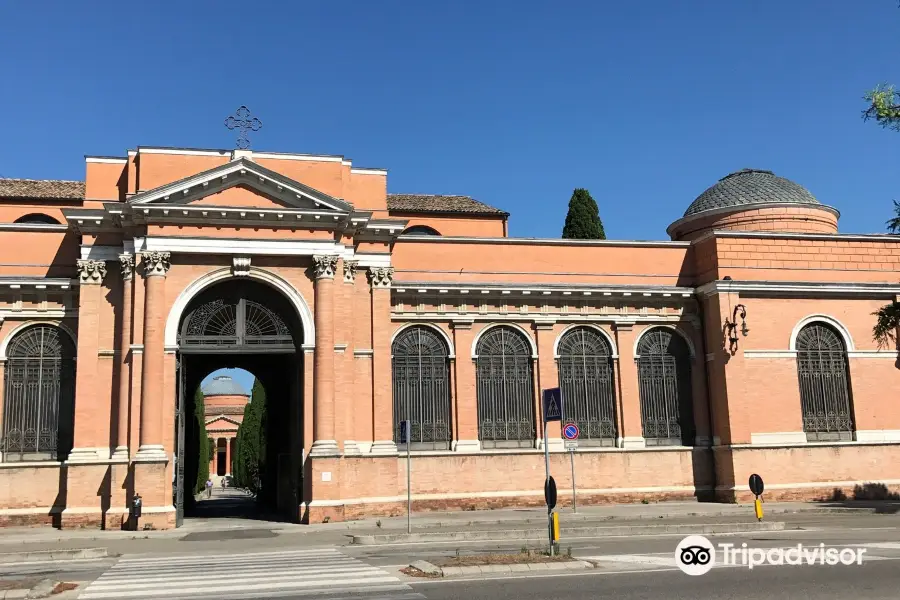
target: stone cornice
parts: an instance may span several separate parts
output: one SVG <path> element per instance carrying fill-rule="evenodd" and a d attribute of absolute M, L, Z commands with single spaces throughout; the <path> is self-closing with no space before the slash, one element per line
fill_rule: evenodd
<path fill-rule="evenodd" d="M 828 296 L 853 296 L 865 298 L 884 299 L 893 299 L 900 291 L 900 283 L 841 283 L 819 282 L 743 281 L 719 280 L 702 285 L 697 290 L 697 295 L 701 297 L 708 297 L 715 294 L 728 293 L 733 293 L 750 295 L 807 297 Z"/>

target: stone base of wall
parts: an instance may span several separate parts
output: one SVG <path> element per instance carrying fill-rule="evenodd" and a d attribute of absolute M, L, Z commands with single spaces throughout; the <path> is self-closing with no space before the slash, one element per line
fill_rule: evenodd
<path fill-rule="evenodd" d="M 0 513 L 0 528 L 11 527 L 33 527 L 58 526 L 63 508 L 58 506 L 57 508 L 35 509 L 25 511 L 11 510 Z"/>
<path fill-rule="evenodd" d="M 407 501 L 404 499 L 391 502 L 355 502 L 351 500 L 341 504 L 316 505 L 314 501 L 306 510 L 303 522 L 309 524 L 346 521 L 368 518 L 405 516 L 407 509 Z M 471 497 L 440 499 L 412 500 L 412 513 L 463 511 L 474 511 L 517 508 L 537 508 L 546 506 L 542 495 L 526 495 L 521 496 Z M 620 493 L 611 492 L 600 494 L 577 494 L 577 502 L 579 506 L 611 504 L 630 504 L 645 501 L 654 503 L 659 502 L 690 501 L 712 497 L 712 490 L 697 490 L 692 491 L 654 492 L 640 493 L 624 491 Z M 571 492 L 567 494 L 560 493 L 557 508 L 571 507 Z"/>

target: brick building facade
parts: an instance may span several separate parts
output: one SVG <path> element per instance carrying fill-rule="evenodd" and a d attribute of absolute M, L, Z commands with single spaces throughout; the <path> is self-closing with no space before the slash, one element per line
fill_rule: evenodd
<path fill-rule="evenodd" d="M 119 526 L 134 491 L 143 495 L 144 521 L 165 529 L 180 519 L 174 459 L 191 435 L 177 426 L 180 402 L 212 369 L 244 366 L 260 378 L 271 402 L 273 499 L 289 518 L 317 522 L 404 511 L 407 463 L 397 455 L 397 422 L 413 420 L 413 510 L 536 505 L 542 503 L 544 443 L 548 445 L 561 493 L 571 484 L 558 422 L 543 440 L 539 390 L 561 386 L 567 419 L 577 422 L 583 432 L 575 455 L 580 503 L 697 498 L 733 501 L 748 497 L 747 476 L 762 473 L 770 499 L 820 498 L 868 481 L 899 484 L 900 415 L 886 392 L 899 382 L 897 348 L 880 348 L 872 341 L 873 312 L 899 295 L 900 238 L 837 233 L 838 211 L 821 204 L 799 185 L 765 171 L 741 171 L 727 176 L 700 195 L 668 229 L 671 241 L 580 241 L 508 238 L 507 214 L 465 196 L 388 195 L 386 171 L 356 168 L 344 157 L 140 147 L 123 157 L 87 157 L 85 182 L 0 180 L 0 424 L 0 523 Z"/>

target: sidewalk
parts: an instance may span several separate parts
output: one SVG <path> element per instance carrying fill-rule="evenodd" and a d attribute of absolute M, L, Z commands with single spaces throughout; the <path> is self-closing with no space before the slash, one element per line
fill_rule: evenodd
<path fill-rule="evenodd" d="M 24 544 L 64 544 L 68 547 L 90 547 L 92 542 L 105 542 L 143 539 L 178 540 L 203 534 L 266 531 L 281 536 L 321 534 L 333 534 L 327 538 L 349 540 L 349 536 L 382 533 L 406 532 L 407 517 L 374 518 L 347 522 L 304 525 L 248 518 L 249 512 L 245 510 L 249 497 L 236 490 L 214 490 L 212 499 L 201 501 L 201 516 L 187 519 L 181 528 L 163 531 L 103 531 L 94 529 L 59 530 L 48 528 L 7 528 L 0 530 L 0 551 L 10 551 L 8 547 Z M 614 525 L 621 524 L 646 524 L 651 520 L 677 523 L 748 522 L 755 520 L 752 504 L 729 504 L 686 502 L 668 502 L 664 503 L 579 506 L 574 514 L 569 506 L 559 508 L 562 523 L 567 526 L 591 523 Z M 547 513 L 545 508 L 413 513 L 411 521 L 415 530 L 463 530 L 470 526 L 520 528 L 546 525 Z M 853 514 L 895 514 L 900 512 L 900 502 L 847 502 L 841 503 L 777 502 L 764 504 L 766 518 L 776 518 L 780 515 L 826 513 Z M 228 518 L 229 513 L 242 515 Z"/>

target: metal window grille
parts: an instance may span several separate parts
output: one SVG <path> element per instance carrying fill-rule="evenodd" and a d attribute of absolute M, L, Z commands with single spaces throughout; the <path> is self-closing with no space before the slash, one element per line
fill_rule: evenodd
<path fill-rule="evenodd" d="M 796 342 L 803 428 L 808 440 L 815 441 L 848 440 L 852 439 L 854 427 L 853 421 L 846 349 L 840 335 L 831 327 L 822 323 L 814 323 L 804 327 L 799 333 Z"/>
<path fill-rule="evenodd" d="M 534 399 L 531 351 L 528 342 L 520 332 L 508 327 L 497 327 L 484 334 L 477 345 L 476 373 L 479 426 L 479 438 L 484 448 L 519 447 L 531 447 L 535 439 Z"/>
<path fill-rule="evenodd" d="M 580 445 L 614 445 L 617 433 L 616 426 L 613 360 L 609 344 L 599 332 L 587 327 L 578 327 L 567 332 L 560 341 L 558 347 L 558 360 L 559 382 L 563 398 L 563 417 L 566 422 L 574 422 L 580 429 L 579 441 Z"/>
<path fill-rule="evenodd" d="M 281 317 L 275 312 L 259 303 L 243 298 L 235 300 L 217 299 L 203 304 L 191 311 L 184 321 L 179 343 L 183 350 L 233 350 L 254 348 L 258 351 L 294 351 L 294 343 L 290 330 Z"/>
<path fill-rule="evenodd" d="M 647 445 L 693 445 L 695 436 L 689 350 L 685 342 L 677 333 L 665 328 L 651 329 L 642 337 L 638 345 L 638 364 L 643 434 Z"/>
<path fill-rule="evenodd" d="M 72 447 L 74 428 L 74 388 L 75 372 L 73 343 L 56 327 L 47 325 L 32 326 L 17 335 L 9 345 L 5 370 L 3 424 L 0 446 L 5 461 L 36 460 L 65 460 Z"/>
<path fill-rule="evenodd" d="M 449 449 L 451 437 L 450 421 L 451 417 L 449 374 L 449 350 L 444 342 L 434 330 L 425 326 L 415 326 L 402 331 L 395 340 L 392 348 L 394 430 L 394 442 L 399 441 L 400 421 L 411 420 L 410 449 Z"/>

